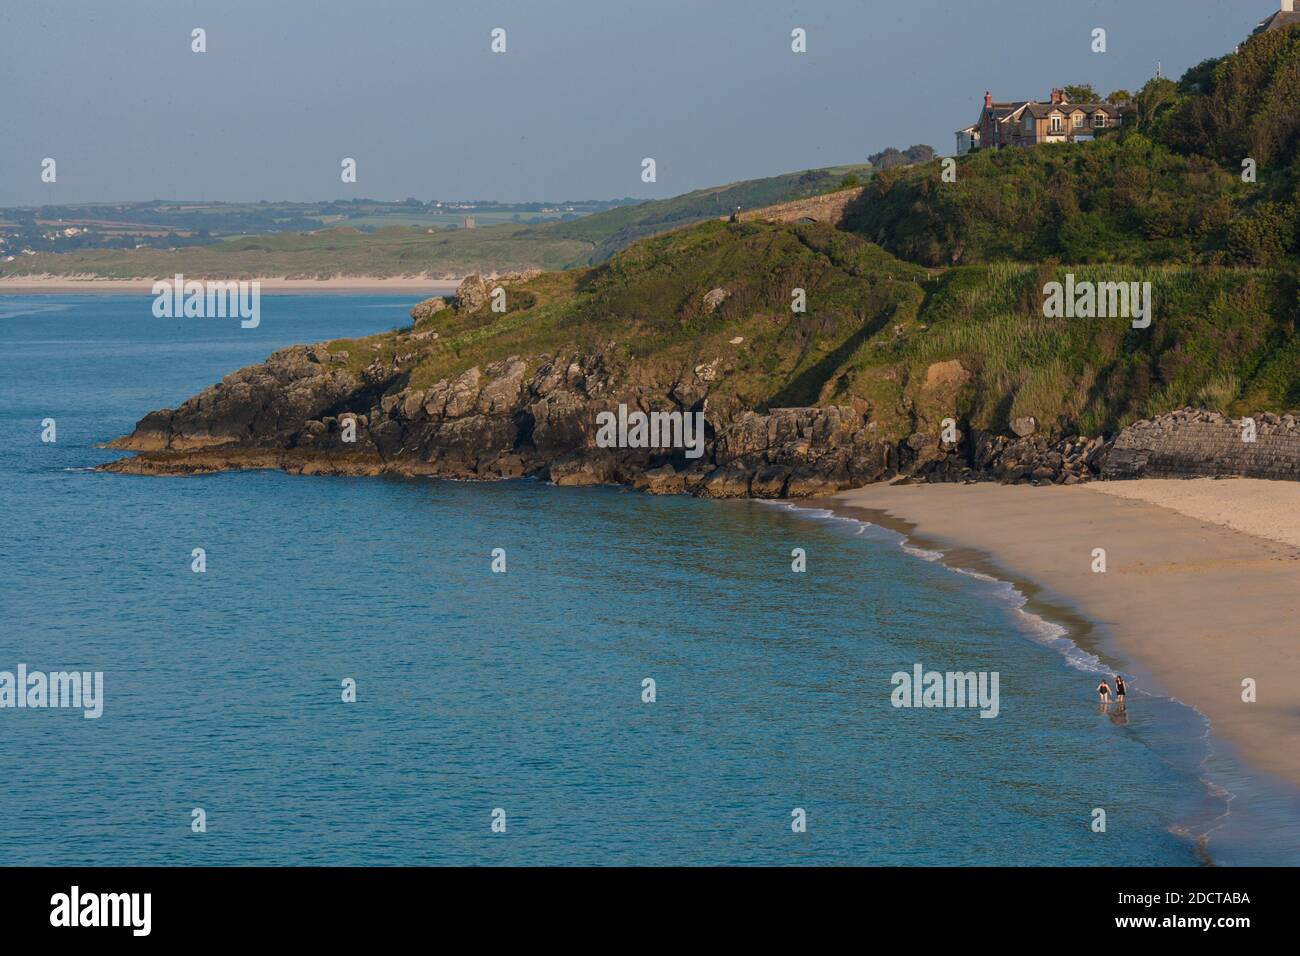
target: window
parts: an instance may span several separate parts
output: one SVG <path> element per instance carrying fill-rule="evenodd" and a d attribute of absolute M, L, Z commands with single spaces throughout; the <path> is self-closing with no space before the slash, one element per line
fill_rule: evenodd
<path fill-rule="evenodd" d="M 1076 113 L 1072 115 L 1073 127 L 1077 129 L 1084 127 L 1084 113 Z"/>
<path fill-rule="evenodd" d="M 1051 118 L 1051 132 L 1058 133 L 1062 131 L 1062 117 L 1059 115 L 1053 115 Z"/>
<path fill-rule="evenodd" d="M 1024 128 L 1026 132 L 1032 132 L 1034 124 L 1033 117 L 1030 112 L 1026 111 L 1024 115 Z"/>
<path fill-rule="evenodd" d="M 1107 115 L 1103 112 L 1099 111 L 1093 115 L 1093 124 L 1094 128 L 1104 128 L 1107 124 Z"/>

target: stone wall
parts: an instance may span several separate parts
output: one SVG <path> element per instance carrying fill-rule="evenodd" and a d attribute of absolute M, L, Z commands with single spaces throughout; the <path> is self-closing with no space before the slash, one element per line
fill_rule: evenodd
<path fill-rule="evenodd" d="M 739 215 L 740 221 L 760 220 L 794 222 L 806 219 L 838 226 L 843 220 L 847 207 L 863 193 L 865 187 L 859 187 L 749 210 L 742 210 Z"/>
<path fill-rule="evenodd" d="M 1214 477 L 1233 476 L 1300 481 L 1300 422 L 1292 415 L 1255 415 L 1255 442 L 1243 441 L 1243 419 L 1231 419 L 1218 413 L 1184 409 L 1155 419 L 1138 422 L 1122 430 L 1106 458 L 1101 474 L 1104 479 Z"/>

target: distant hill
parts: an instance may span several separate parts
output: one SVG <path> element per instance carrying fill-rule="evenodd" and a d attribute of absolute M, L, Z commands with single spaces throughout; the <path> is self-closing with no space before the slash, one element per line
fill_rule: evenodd
<path fill-rule="evenodd" d="M 520 270 L 531 267 L 552 270 L 599 263 L 638 239 L 733 212 L 736 207 L 752 208 L 823 193 L 869 177 L 871 165 L 850 165 L 792 173 L 695 191 L 675 198 L 619 207 L 568 221 L 530 225 L 502 224 L 471 229 L 435 230 L 392 225 L 369 233 L 350 228 L 241 237 L 214 244 L 173 249 L 94 249 L 24 256 L 0 265 L 0 276 L 37 275 L 73 275 L 112 278 L 162 277 L 179 272 L 196 277 L 250 278 L 255 276 L 326 277 L 337 275 L 395 276 L 427 274 L 437 277 Z"/>
<path fill-rule="evenodd" d="M 600 263 L 638 239 L 704 220 L 728 215 L 737 209 L 751 209 L 829 192 L 842 184 L 864 181 L 871 175 L 871 164 L 810 170 L 698 190 L 678 197 L 610 210 L 575 221 L 544 227 L 549 234 L 593 243 L 592 253 L 574 265 Z"/>

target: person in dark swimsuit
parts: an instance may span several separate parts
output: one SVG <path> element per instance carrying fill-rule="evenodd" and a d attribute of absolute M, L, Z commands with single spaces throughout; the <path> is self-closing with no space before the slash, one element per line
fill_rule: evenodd
<path fill-rule="evenodd" d="M 1097 690 L 1101 704 L 1109 703 L 1110 695 L 1110 688 L 1107 682 L 1103 679 L 1098 685 Z"/>
<path fill-rule="evenodd" d="M 1115 675 L 1116 689 L 1116 698 L 1117 702 L 1121 703 L 1125 702 L 1126 690 L 1125 682 L 1119 674 Z"/>

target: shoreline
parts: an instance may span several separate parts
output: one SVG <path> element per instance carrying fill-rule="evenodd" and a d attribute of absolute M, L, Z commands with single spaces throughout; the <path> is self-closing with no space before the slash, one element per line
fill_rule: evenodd
<path fill-rule="evenodd" d="M 871 485 L 799 504 L 874 525 L 901 536 L 904 549 L 961 573 L 971 573 L 1011 586 L 1025 599 L 1021 611 L 1062 627 L 1083 658 L 1091 656 L 1130 679 L 1130 706 L 1177 705 L 1204 721 L 1206 751 L 1201 760 L 1178 765 L 1208 789 L 1226 794 L 1223 815 L 1189 834 L 1206 843 L 1211 835 L 1264 854 L 1276 854 L 1276 839 L 1293 846 L 1295 813 L 1300 803 L 1300 732 L 1293 691 L 1300 680 L 1300 643 L 1289 634 L 1300 592 L 1300 551 L 1291 542 L 1300 532 L 1300 510 L 1265 539 L 1204 518 L 1208 499 L 1224 504 L 1269 494 L 1281 508 L 1300 507 L 1300 483 L 1258 481 L 1160 480 L 1125 482 L 1124 492 L 1107 492 L 1099 484 L 1039 487 L 943 484 Z M 1077 669 L 1089 695 L 1098 677 L 1066 651 L 1066 663 Z M 1242 677 L 1253 677 L 1259 686 L 1257 703 L 1242 702 Z M 1092 571 L 1092 548 L 1107 548 L 1107 572 Z M 1190 489 L 1190 494 L 1176 495 L 1164 484 Z"/>
<path fill-rule="evenodd" d="M 453 294 L 460 280 L 448 278 L 434 278 L 414 276 L 389 277 L 379 276 L 338 276 L 325 279 L 276 276 L 260 276 L 241 279 L 220 277 L 210 281 L 259 281 L 262 294 L 325 294 L 358 295 L 390 293 L 395 294 L 419 293 L 428 296 Z M 154 282 L 169 280 L 173 277 L 113 279 L 67 276 L 0 277 L 0 295 L 82 294 L 87 295 L 151 295 Z M 201 282 L 210 277 L 191 276 L 187 277 Z"/>
<path fill-rule="evenodd" d="M 1288 632 L 1300 583 L 1300 538 L 1300 482 L 1143 479 L 1139 481 L 1040 486 L 925 484 L 878 484 L 817 498 L 757 500 L 833 519 L 865 523 L 891 533 L 907 553 L 1006 589 L 1030 639 L 1080 675 L 1079 701 L 1093 709 L 1098 674 L 1123 673 L 1130 684 L 1130 707 L 1141 714 L 1145 741 L 1181 778 L 1198 785 L 1169 823 L 1169 831 L 1190 841 L 1205 865 L 1294 865 L 1300 805 L 1300 720 L 1290 705 L 1300 665 Z M 304 459 L 295 467 L 277 455 L 256 462 L 213 455 L 208 468 L 190 469 L 198 449 L 176 454 L 180 470 L 120 466 L 139 459 L 128 456 L 94 469 L 131 474 L 188 474 L 248 468 L 271 468 L 304 474 L 450 478 L 437 473 L 350 460 L 325 467 Z M 1270 525 L 1276 541 L 1248 534 L 1222 523 L 1207 523 L 1202 511 L 1263 495 L 1292 518 Z M 1242 704 L 1236 676 L 1244 672 L 1260 681 L 1259 703 Z M 1091 571 L 1092 548 L 1102 542 L 1108 551 L 1106 574 Z M 1232 513 L 1234 523 L 1253 526 L 1270 515 Z M 1242 578 L 1263 578 L 1251 595 L 1242 592 Z M 1158 504 L 1173 499 L 1182 511 Z"/>

